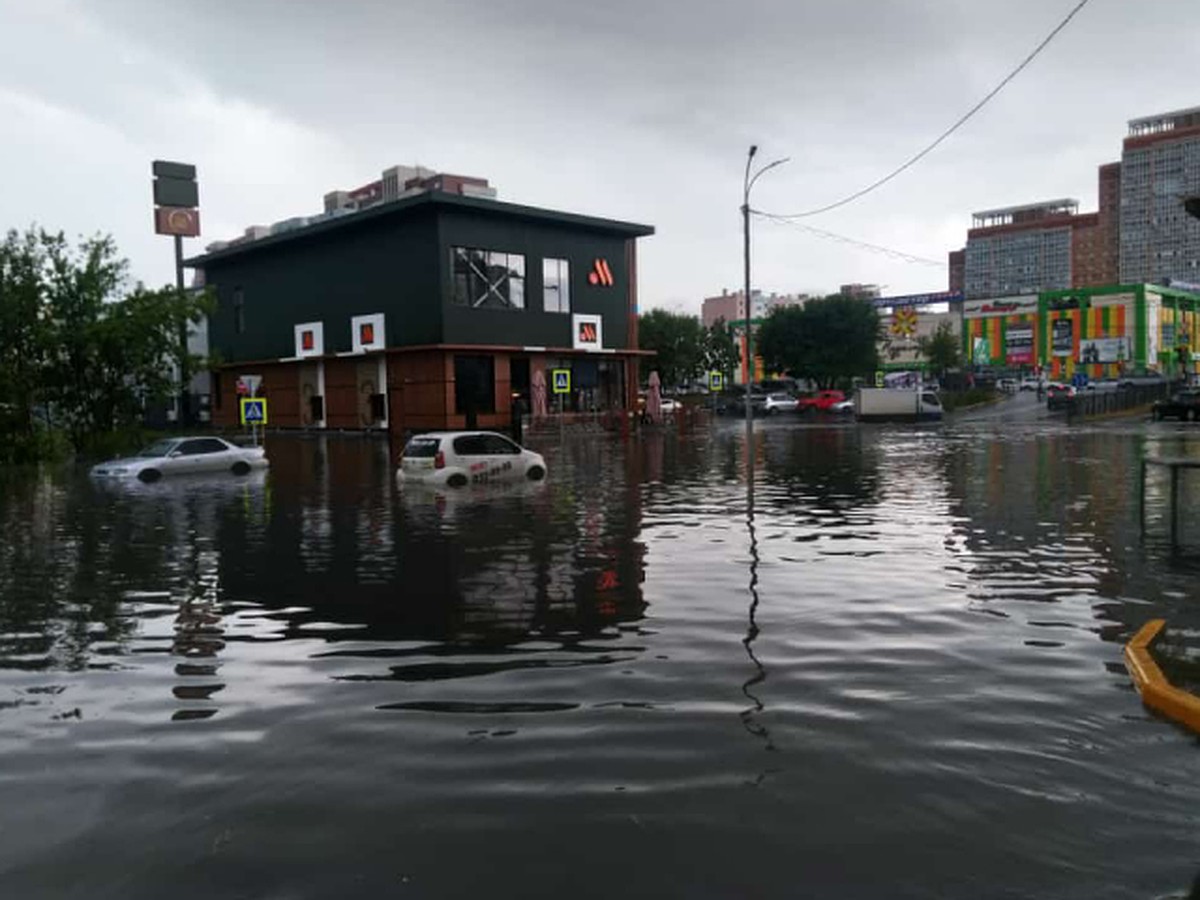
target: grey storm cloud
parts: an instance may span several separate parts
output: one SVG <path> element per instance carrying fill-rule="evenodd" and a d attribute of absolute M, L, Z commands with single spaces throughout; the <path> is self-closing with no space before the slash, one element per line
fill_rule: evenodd
<path fill-rule="evenodd" d="M 1061 19 L 1073 1 L 1016 0 L 997 5 L 954 0 L 805 2 L 536 2 L 532 0 L 326 3 L 273 0 L 187 4 L 131 0 L 0 2 L 0 109 L 12 136 L 1 144 L 7 228 L 38 223 L 70 233 L 113 232 L 139 277 L 157 283 L 170 279 L 170 247 L 150 232 L 149 161 L 160 156 L 196 162 L 200 172 L 205 240 L 228 237 L 245 227 L 317 210 L 324 191 L 364 183 L 395 162 L 489 177 L 504 199 L 652 223 L 659 231 L 642 248 L 643 303 L 696 310 L 701 297 L 740 282 L 739 202 L 745 148 L 757 142 L 766 158 L 792 158 L 756 187 L 755 206 L 782 213 L 821 205 L 869 183 L 921 147 L 985 93 Z M 1200 103 L 1187 55 L 1163 49 L 1193 46 L 1200 35 L 1200 10 L 1192 0 L 1093 0 L 1050 48 L 979 116 L 914 169 L 861 202 L 811 221 L 820 228 L 938 260 L 961 243 L 973 209 L 1072 195 L 1094 208 L 1096 165 L 1118 157 L 1126 119 Z M 878 282 L 898 292 L 944 288 L 945 267 L 915 265 L 781 225 L 761 221 L 755 225 L 755 283 L 767 290 L 831 290 L 846 281 Z"/>

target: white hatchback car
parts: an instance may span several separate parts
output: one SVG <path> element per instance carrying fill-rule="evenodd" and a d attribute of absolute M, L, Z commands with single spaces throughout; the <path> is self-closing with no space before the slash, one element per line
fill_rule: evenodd
<path fill-rule="evenodd" d="M 521 447 L 505 436 L 494 432 L 464 432 L 428 433 L 411 437 L 403 452 L 397 475 L 401 480 L 456 487 L 524 479 L 538 482 L 546 476 L 546 463 L 541 455 Z"/>
<path fill-rule="evenodd" d="M 168 475 L 227 472 L 237 475 L 249 474 L 253 469 L 265 469 L 269 464 L 263 447 L 241 447 L 217 437 L 179 437 L 159 440 L 130 457 L 120 458 L 96 465 L 91 470 L 92 476 L 100 478 L 136 478 L 144 482 L 154 482 Z"/>

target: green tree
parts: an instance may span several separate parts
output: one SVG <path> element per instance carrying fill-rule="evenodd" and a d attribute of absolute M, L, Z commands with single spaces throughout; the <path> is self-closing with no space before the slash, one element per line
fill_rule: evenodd
<path fill-rule="evenodd" d="M 961 364 L 960 337 L 950 322 L 942 322 L 933 334 L 919 339 L 918 346 L 921 353 L 925 358 L 934 374 L 941 378 L 950 370 L 958 368 Z"/>
<path fill-rule="evenodd" d="M 199 367 L 203 361 L 186 354 L 178 340 L 181 330 L 214 308 L 210 296 L 182 293 L 173 287 L 150 291 L 139 284 L 128 292 L 127 262 L 119 257 L 110 237 L 86 239 L 73 249 L 62 235 L 30 230 L 21 236 L 11 232 L 0 249 L 0 444 L 26 445 L 38 426 L 34 411 L 41 411 L 42 431 L 51 426 L 64 429 L 76 450 L 87 450 L 115 430 L 137 426 L 148 403 L 167 399 L 174 392 L 174 370 Z"/>
<path fill-rule="evenodd" d="M 726 384 L 731 383 L 734 372 L 740 364 L 741 355 L 732 330 L 724 319 L 719 319 L 709 328 L 705 329 L 703 337 L 703 364 L 707 370 L 721 373 Z"/>
<path fill-rule="evenodd" d="M 45 365 L 50 344 L 48 320 L 45 314 L 41 279 L 45 256 L 38 235 L 32 230 L 23 235 L 11 230 L 0 245 L 0 462 L 28 462 L 37 456 L 37 432 L 36 411 L 43 407 Z"/>
<path fill-rule="evenodd" d="M 664 386 L 677 386 L 697 377 L 704 363 L 704 338 L 702 325 L 697 317 L 660 310 L 653 310 L 639 316 L 638 333 L 639 348 L 654 351 L 657 356 L 650 358 L 643 358 L 641 366 L 643 379 L 648 377 L 650 371 L 657 370 Z"/>
<path fill-rule="evenodd" d="M 838 295 L 823 298 L 810 300 L 802 306 L 787 306 L 774 308 L 760 328 L 757 337 L 757 348 L 768 370 L 786 372 L 795 377 L 810 379 L 823 389 L 842 381 L 871 374 L 879 365 L 878 344 L 881 326 L 877 312 L 869 301 Z"/>

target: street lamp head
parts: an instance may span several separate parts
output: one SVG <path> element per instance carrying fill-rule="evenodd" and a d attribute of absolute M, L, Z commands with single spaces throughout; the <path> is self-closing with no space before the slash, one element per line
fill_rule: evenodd
<path fill-rule="evenodd" d="M 756 154 L 758 149 L 757 145 L 750 145 L 748 157 L 752 159 Z"/>

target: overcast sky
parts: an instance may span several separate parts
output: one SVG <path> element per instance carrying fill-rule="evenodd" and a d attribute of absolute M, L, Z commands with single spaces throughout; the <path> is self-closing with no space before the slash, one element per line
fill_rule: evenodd
<path fill-rule="evenodd" d="M 199 170 L 204 235 L 188 247 L 239 234 L 246 226 L 319 211 L 324 191 L 359 186 L 397 162 L 489 178 L 504 200 L 654 224 L 659 232 L 641 245 L 641 304 L 698 312 L 701 297 L 741 284 L 740 192 L 746 148 L 757 142 L 761 159 L 792 158 L 760 181 L 752 202 L 761 209 L 788 213 L 829 202 L 872 181 L 927 143 L 1000 80 L 1074 6 L 1074 0 L 702 0 L 607 0 L 601 4 L 560 0 L 341 0 L 208 0 L 196 4 L 155 0 L 0 0 L 0 208 L 5 228 L 37 224 L 72 235 L 111 232 L 139 278 L 154 285 L 172 280 L 171 239 L 153 235 L 149 167 L 154 157 L 194 162 Z M 1127 119 L 1200 104 L 1193 51 L 1200 43 L 1200 5 L 1194 0 L 1093 0 L 1049 49 L 975 119 L 916 167 L 870 197 L 808 223 L 824 229 L 938 261 L 964 241 L 972 210 L 1074 196 L 1086 211 L 1096 207 L 1096 166 L 1119 157 Z M 769 222 L 755 223 L 755 286 L 768 291 L 833 291 L 844 281 L 876 282 L 889 294 L 946 289 L 946 267 L 907 263 Z"/>

